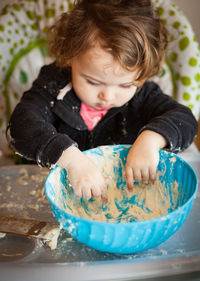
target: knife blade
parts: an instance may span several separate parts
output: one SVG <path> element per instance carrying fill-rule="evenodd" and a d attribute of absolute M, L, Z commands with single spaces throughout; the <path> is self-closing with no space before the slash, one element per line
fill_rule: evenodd
<path fill-rule="evenodd" d="M 46 240 L 50 240 L 52 239 L 52 235 L 47 235 L 51 232 L 52 233 L 60 230 L 59 224 L 42 221 L 27 218 L 11 217 L 3 215 L 0 214 L 0 232 L 2 233 L 11 234 L 29 237 L 37 238 Z"/>

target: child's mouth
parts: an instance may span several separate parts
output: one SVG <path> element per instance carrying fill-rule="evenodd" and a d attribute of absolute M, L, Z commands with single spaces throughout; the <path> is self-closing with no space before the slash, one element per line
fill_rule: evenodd
<path fill-rule="evenodd" d="M 108 110 L 113 106 L 111 104 L 97 104 L 97 108 L 100 109 L 104 110 Z"/>

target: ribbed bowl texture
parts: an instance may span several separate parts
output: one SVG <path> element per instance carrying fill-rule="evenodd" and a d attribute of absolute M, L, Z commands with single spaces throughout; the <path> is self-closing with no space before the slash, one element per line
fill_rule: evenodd
<path fill-rule="evenodd" d="M 112 204 L 104 204 L 100 197 L 98 200 L 93 198 L 88 201 L 76 197 L 71 186 L 68 181 L 66 170 L 56 166 L 49 174 L 46 180 L 45 187 L 45 192 L 50 204 L 53 214 L 64 230 L 71 234 L 73 238 L 89 247 L 102 251 L 120 254 L 129 254 L 134 253 L 152 248 L 164 242 L 176 232 L 184 223 L 187 218 L 192 206 L 197 190 L 198 182 L 197 177 L 192 167 L 184 160 L 175 154 L 162 150 L 159 151 L 160 160 L 157 170 L 157 179 L 158 185 L 141 185 L 135 181 L 135 190 L 139 189 L 142 193 L 140 194 L 128 192 L 126 187 L 125 170 L 126 161 L 131 145 L 112 145 L 110 146 L 101 146 L 83 152 L 96 163 L 103 174 L 111 179 L 115 190 L 112 200 Z M 152 211 L 158 201 L 160 205 L 158 212 Z M 103 214 L 103 221 L 98 219 L 99 212 Z M 160 209 L 165 209 L 164 213 L 160 212 Z M 108 196 L 110 187 L 108 183 Z M 152 217 L 155 212 L 156 217 Z"/>

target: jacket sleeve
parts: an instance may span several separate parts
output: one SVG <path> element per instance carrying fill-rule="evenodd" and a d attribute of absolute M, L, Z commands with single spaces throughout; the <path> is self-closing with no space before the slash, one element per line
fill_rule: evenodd
<path fill-rule="evenodd" d="M 140 105 L 140 110 L 143 117 L 145 126 L 140 130 L 140 133 L 145 130 L 151 130 L 156 132 L 162 135 L 167 139 L 168 145 L 167 149 L 175 153 L 182 151 L 188 147 L 193 141 L 197 133 L 198 129 L 198 124 L 190 109 L 187 107 L 179 103 L 172 98 L 167 95 L 163 94 L 161 90 L 158 85 L 152 82 L 147 82 L 143 87 L 141 91 L 136 94 Z"/>
<path fill-rule="evenodd" d="M 34 82 L 32 88 L 28 91 L 24 93 L 21 100 L 14 110 L 7 128 L 7 139 L 10 144 L 16 151 L 18 153 L 27 159 L 36 161 L 40 165 L 50 168 L 52 164 L 55 164 L 65 149 L 72 145 L 77 145 L 68 135 L 64 134 L 58 133 L 55 126 L 58 117 L 52 112 L 51 107 L 52 104 L 55 100 L 59 89 L 58 85 L 55 81 L 59 81 L 59 77 L 62 76 L 55 68 L 54 66 L 46 66 L 42 68 L 38 77 Z M 60 85 L 61 88 L 64 85 Z"/>

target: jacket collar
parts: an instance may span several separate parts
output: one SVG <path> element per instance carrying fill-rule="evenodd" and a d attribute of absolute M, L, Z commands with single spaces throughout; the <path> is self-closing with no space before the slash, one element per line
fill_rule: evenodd
<path fill-rule="evenodd" d="M 70 126 L 78 130 L 86 130 L 88 129 L 82 118 L 80 114 L 81 102 L 79 98 L 76 95 L 73 88 L 65 94 L 63 98 L 55 101 L 53 107 L 52 106 L 52 111 L 58 116 L 66 123 Z M 101 122 L 102 121 L 107 120 L 114 116 L 115 115 L 128 105 L 128 103 L 127 103 L 121 107 L 117 108 L 113 108 L 108 111 L 108 112 L 101 120 L 94 129 L 98 127 Z"/>
<path fill-rule="evenodd" d="M 84 122 L 79 113 L 80 112 L 81 102 L 74 92 L 73 87 L 71 90 L 66 93 L 63 99 L 56 100 L 52 109 L 53 112 L 58 116 L 66 123 L 72 127 L 78 130 L 85 130 L 88 128 L 87 127 Z"/>

